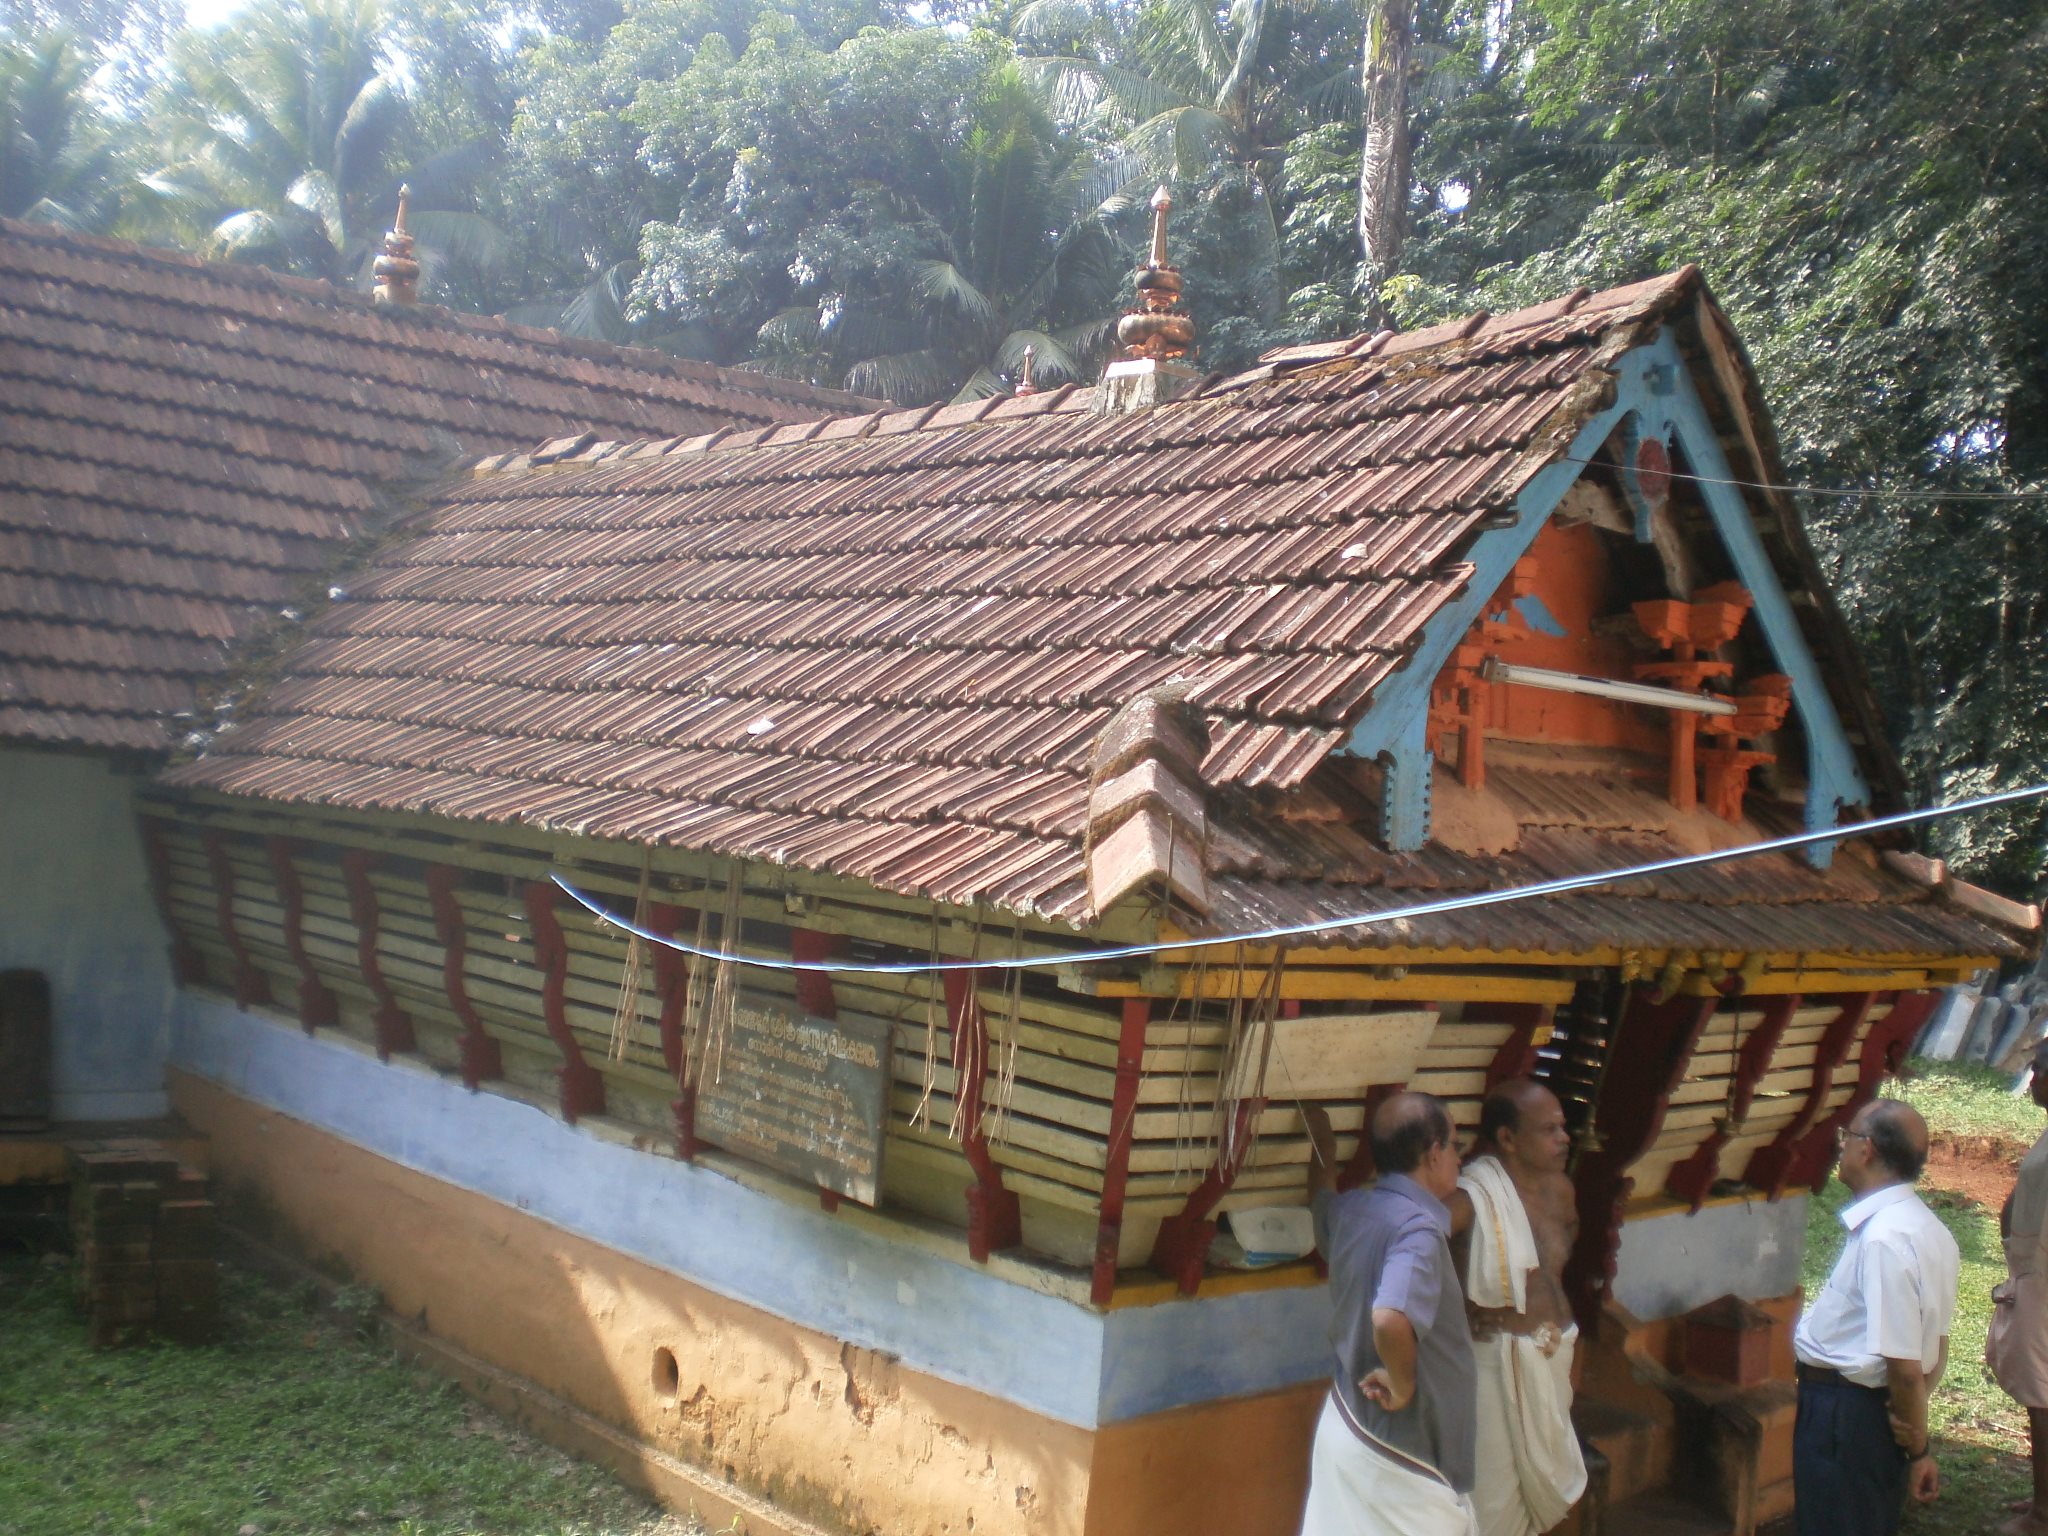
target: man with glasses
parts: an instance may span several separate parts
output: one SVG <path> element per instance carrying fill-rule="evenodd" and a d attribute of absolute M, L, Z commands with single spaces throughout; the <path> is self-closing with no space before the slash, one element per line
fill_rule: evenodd
<path fill-rule="evenodd" d="M 1795 1333 L 1799 1397 L 1794 1449 L 1795 1504 L 1798 1536 L 1890 1536 L 1898 1528 L 1904 1495 L 1929 1503 L 1939 1492 L 1939 1473 L 1928 1441 L 1927 1403 L 1945 1365 L 1959 1272 L 1958 1246 L 1912 1189 L 1925 1164 L 1929 1135 L 1921 1115 L 1902 1102 L 1880 1098 L 1858 1111 L 1842 1135 L 1838 1174 L 1854 1198 L 1839 1216 L 1849 1236 L 1826 1285 L 1805 1312 Z"/>
<path fill-rule="evenodd" d="M 1470 1536 L 1474 1529 L 1470 1493 L 1475 1481 L 1476 1365 L 1463 1295 L 1447 1244 L 1452 1221 L 1445 1203 L 1457 1188 L 1460 1167 L 1453 1126 L 1441 1102 L 1427 1094 L 1404 1091 L 1377 1105 L 1368 1130 L 1378 1178 L 1371 1187 L 1332 1195 L 1323 1179 L 1311 1178 L 1333 1301 L 1334 1382 L 1315 1435 L 1302 1536 Z M 1307 1114 L 1321 1169 L 1333 1168 L 1327 1119 Z"/>

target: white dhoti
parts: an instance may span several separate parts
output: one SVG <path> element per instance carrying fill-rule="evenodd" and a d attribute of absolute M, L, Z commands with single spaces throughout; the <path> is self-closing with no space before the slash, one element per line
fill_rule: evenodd
<path fill-rule="evenodd" d="M 1481 1536 L 1534 1536 L 1559 1524 L 1587 1486 L 1583 1456 L 1570 1416 L 1572 1396 L 1570 1374 L 1578 1332 L 1573 1326 L 1550 1355 L 1534 1337 L 1502 1334 L 1475 1342 L 1478 1382 L 1477 1479 L 1473 1500 Z M 1469 1163 L 1459 1181 L 1475 1205 L 1466 1278 L 1467 1296 L 1478 1306 L 1527 1311 L 1527 1276 L 1539 1261 L 1534 1236 L 1518 1191 L 1498 1160 L 1489 1156 Z"/>
<path fill-rule="evenodd" d="M 1333 1396 L 1326 1398 L 1314 1440 L 1309 1491 L 1300 1536 L 1473 1536 L 1476 1531 L 1470 1500 L 1454 1492 L 1442 1478 L 1408 1467 L 1363 1441 L 1348 1423 Z"/>

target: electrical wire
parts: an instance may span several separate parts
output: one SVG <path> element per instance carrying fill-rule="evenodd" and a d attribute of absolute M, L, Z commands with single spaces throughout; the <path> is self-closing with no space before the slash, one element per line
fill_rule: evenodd
<path fill-rule="evenodd" d="M 698 946 L 651 930 L 613 912 L 554 871 L 548 878 L 605 924 L 696 958 L 772 971 L 870 975 L 904 975 L 975 971 L 1006 971 L 1107 962 L 1228 945 L 1292 939 L 1563 894 L 1666 873 L 1701 868 L 1766 853 L 1790 851 L 2048 797 L 2048 782 L 1886 816 L 1855 824 L 1784 836 L 1697 854 L 1384 910 L 1213 936 L 1007 958 L 898 962 L 808 961 L 749 955 Z"/>
<path fill-rule="evenodd" d="M 1658 472 L 1671 479 L 1769 492 L 1845 498 L 1873 497 L 1890 500 L 1961 502 L 1995 502 L 2048 500 L 2048 491 L 1998 491 L 1894 489 L 1775 484 L 1748 480 L 1705 476 L 1671 469 Z M 1589 467 L 1619 468 L 1613 460 L 1565 456 L 1558 461 Z"/>

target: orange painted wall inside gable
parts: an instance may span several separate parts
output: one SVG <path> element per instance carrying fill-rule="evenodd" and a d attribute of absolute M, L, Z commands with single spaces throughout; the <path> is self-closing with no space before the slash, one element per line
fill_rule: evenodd
<path fill-rule="evenodd" d="M 1608 545 L 1613 537 L 1588 524 L 1562 525 L 1552 521 L 1540 532 L 1527 558 L 1534 566 L 1533 596 L 1566 633 L 1556 637 L 1528 624 L 1510 607 L 1505 620 L 1483 619 L 1469 638 L 1484 640 L 1484 652 L 1505 662 L 1632 681 L 1631 664 L 1649 653 L 1637 651 L 1620 632 L 1596 632 L 1594 621 L 1627 613 L 1630 601 L 1661 594 L 1625 590 Z M 1660 711 L 1582 695 L 1521 686 L 1489 684 L 1482 687 L 1482 719 L 1487 736 L 1522 741 L 1603 747 L 1662 756 L 1667 749 L 1666 722 Z"/>

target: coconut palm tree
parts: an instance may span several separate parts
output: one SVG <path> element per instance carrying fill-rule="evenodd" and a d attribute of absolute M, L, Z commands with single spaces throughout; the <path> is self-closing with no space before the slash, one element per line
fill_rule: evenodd
<path fill-rule="evenodd" d="M 1409 89 L 1414 27 L 1412 0 L 1372 0 L 1367 22 L 1363 54 L 1364 128 L 1358 223 L 1364 268 L 1360 283 L 1376 324 L 1387 323 L 1381 286 L 1398 271 L 1407 225 L 1412 145 L 1409 112 Z"/>
<path fill-rule="evenodd" d="M 1187 231 L 1208 220 L 1215 243 L 1235 251 L 1231 266 L 1243 278 L 1244 296 L 1257 309 L 1273 308 L 1281 297 L 1281 246 L 1277 211 L 1285 145 L 1302 127 L 1345 110 L 1353 89 L 1355 62 L 1328 57 L 1302 34 L 1304 19 L 1321 11 L 1315 0 L 1301 0 L 1289 10 L 1285 36 L 1269 28 L 1275 0 L 1233 0 L 1224 15 L 1208 0 L 1027 0 L 1011 27 L 1020 48 L 1041 50 L 1025 57 L 1061 120 L 1089 126 L 1111 146 L 1091 189 L 1105 198 L 1167 180 L 1192 191 Z"/>
<path fill-rule="evenodd" d="M 503 242 L 494 226 L 478 215 L 451 208 L 488 151 L 480 141 L 447 146 L 402 168 L 394 164 L 407 124 L 407 102 L 379 0 L 268 0 L 237 17 L 234 28 L 188 35 L 178 50 L 172 81 L 159 98 L 152 125 L 172 155 L 146 182 L 159 225 L 220 257 L 247 260 L 359 285 L 366 283 L 375 243 L 393 214 L 399 183 L 410 183 L 415 198 L 410 220 L 430 282 L 451 258 L 489 265 Z"/>
<path fill-rule="evenodd" d="M 66 31 L 52 30 L 15 39 L 0 37 L 0 216 L 53 224 L 76 230 L 98 230 L 110 220 L 118 203 L 123 177 L 107 126 L 85 92 L 91 66 Z"/>
<path fill-rule="evenodd" d="M 1098 169 L 1081 144 L 1059 133 L 1022 71 L 1010 65 L 989 82 L 977 123 L 948 167 L 942 206 L 930 206 L 897 190 L 895 218 L 910 254 L 880 264 L 859 293 L 784 312 L 763 327 L 759 357 L 767 367 L 811 377 L 842 378 L 849 389 L 903 402 L 978 398 L 1010 388 L 1018 379 L 1027 347 L 1033 353 L 1035 382 L 1053 384 L 1088 376 L 1107 344 L 1125 264 L 1110 227 L 1125 199 L 1100 196 Z M 905 288 L 920 302 L 902 304 Z"/>

